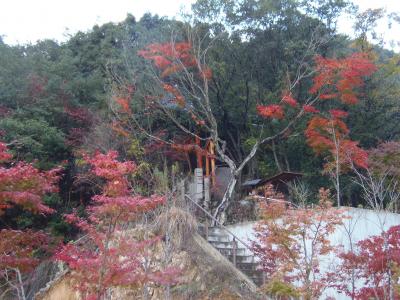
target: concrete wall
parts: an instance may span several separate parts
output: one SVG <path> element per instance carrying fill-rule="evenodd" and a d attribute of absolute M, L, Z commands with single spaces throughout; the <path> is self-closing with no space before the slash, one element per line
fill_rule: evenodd
<path fill-rule="evenodd" d="M 350 218 L 345 220 L 343 225 L 337 228 L 337 229 L 329 238 L 333 246 L 334 245 L 343 245 L 344 249 L 349 250 L 350 248 L 350 241 L 345 229 L 346 228 L 350 229 L 354 232 L 351 236 L 352 242 L 354 244 L 373 235 L 379 235 L 383 230 L 387 230 L 391 227 L 400 224 L 400 214 L 385 212 L 378 212 L 368 209 L 352 208 L 348 208 L 347 214 Z M 229 230 L 233 232 L 240 239 L 249 244 L 255 239 L 254 231 L 253 229 L 256 222 L 246 222 L 233 225 L 227 226 Z M 321 271 L 328 271 L 331 266 L 339 265 L 339 259 L 333 255 L 332 256 L 321 258 Z M 352 299 L 342 294 L 337 293 L 334 289 L 327 289 L 323 295 L 322 300 L 329 296 L 335 299 Z"/>

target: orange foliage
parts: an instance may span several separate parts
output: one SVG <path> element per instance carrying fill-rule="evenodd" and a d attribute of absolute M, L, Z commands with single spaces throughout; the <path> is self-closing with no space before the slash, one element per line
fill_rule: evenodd
<path fill-rule="evenodd" d="M 129 114 L 133 113 L 132 112 L 129 103 L 128 99 L 121 97 L 118 98 L 117 97 L 115 101 L 120 105 L 122 112 Z"/>
<path fill-rule="evenodd" d="M 212 78 L 212 72 L 211 68 L 210 68 L 206 66 L 204 66 L 203 69 L 203 74 L 206 79 L 209 80 Z"/>
<path fill-rule="evenodd" d="M 160 55 L 155 55 L 150 59 L 152 59 L 157 68 L 164 69 L 171 65 L 172 63 L 171 61 Z"/>
<path fill-rule="evenodd" d="M 347 117 L 347 113 L 340 110 L 330 110 L 330 118 L 326 118 L 318 116 L 313 117 L 308 124 L 305 134 L 309 146 L 319 155 L 328 153 L 331 158 L 325 166 L 326 171 L 333 169 L 336 163 L 335 159 L 338 158 L 339 164 L 343 167 L 348 167 L 348 165 L 352 163 L 361 168 L 367 168 L 368 157 L 367 152 L 359 147 L 357 142 L 353 141 L 348 138 L 349 130 L 347 126 L 342 119 Z"/>
<path fill-rule="evenodd" d="M 164 78 L 180 72 L 185 68 L 196 68 L 199 74 L 208 80 L 212 78 L 212 71 L 207 65 L 200 65 L 196 57 L 193 53 L 191 44 L 187 42 L 181 42 L 179 43 L 156 43 L 148 45 L 145 49 L 138 51 L 138 55 L 153 62 L 156 67 L 161 70 L 161 78 Z"/>
<path fill-rule="evenodd" d="M 157 68 L 164 70 L 171 65 L 176 64 L 178 60 L 186 67 L 191 67 L 196 66 L 197 62 L 192 52 L 192 48 L 190 44 L 186 42 L 182 42 L 180 43 L 156 43 L 148 45 L 144 50 L 138 51 L 138 55 L 146 59 L 152 60 Z"/>
<path fill-rule="evenodd" d="M 354 163 L 358 167 L 366 169 L 368 166 L 368 153 L 364 150 L 358 146 L 358 142 L 349 140 L 343 140 L 341 144 L 341 151 L 343 154 L 343 160 L 345 159 Z"/>
<path fill-rule="evenodd" d="M 339 95 L 335 93 L 331 94 L 323 94 L 319 96 L 319 99 L 323 100 L 334 99 L 338 97 Z"/>
<path fill-rule="evenodd" d="M 293 98 L 291 94 L 286 94 L 282 97 L 282 101 L 290 106 L 295 107 L 297 107 L 297 101 Z"/>
<path fill-rule="evenodd" d="M 332 208 L 330 200 L 329 190 L 320 189 L 319 198 L 319 203 L 313 207 L 303 207 L 295 208 L 281 195 L 274 193 L 273 186 L 268 186 L 266 192 L 266 199 L 260 203 L 260 215 L 261 219 L 254 228 L 256 240 L 252 244 L 252 249 L 260 260 L 260 264 L 267 278 L 279 278 L 282 284 L 296 285 L 296 291 L 300 294 L 302 299 L 319 299 L 324 289 L 330 285 L 332 276 L 328 272 L 324 272 L 320 266 L 324 256 L 332 254 L 338 249 L 329 241 L 329 237 L 342 222 L 345 217 L 344 210 Z M 306 247 L 304 240 L 308 242 Z"/>
<path fill-rule="evenodd" d="M 176 143 L 171 145 L 171 147 L 175 150 L 179 152 L 183 152 L 188 153 L 195 152 L 204 157 L 210 157 L 208 158 L 214 157 L 215 159 L 215 156 L 210 154 L 208 151 L 202 148 L 201 147 L 201 146 L 194 144 L 179 144 Z"/>
<path fill-rule="evenodd" d="M 118 122 L 113 122 L 111 125 L 111 129 L 120 135 L 125 137 L 129 137 L 130 136 L 129 132 L 128 132 L 124 129 L 122 127 L 120 123 Z"/>
<path fill-rule="evenodd" d="M 370 75 L 376 71 L 376 66 L 370 61 L 365 53 L 354 53 L 348 57 L 341 59 L 334 59 L 324 58 L 320 56 L 316 57 L 316 67 L 318 75 L 313 78 L 314 83 L 310 90 L 311 94 L 322 93 L 319 97 L 321 99 L 328 99 L 339 98 L 344 104 L 354 104 L 358 102 L 358 98 L 354 89 L 363 85 L 363 77 Z"/>
<path fill-rule="evenodd" d="M 173 95 L 174 96 L 173 100 L 181 107 L 185 107 L 186 103 L 185 99 L 179 91 L 179 90 L 172 86 L 173 85 L 167 84 L 163 84 L 163 89 L 167 92 Z"/>
<path fill-rule="evenodd" d="M 265 118 L 283 119 L 284 117 L 284 111 L 281 105 L 273 104 L 271 105 L 266 105 L 268 106 L 261 105 L 257 105 L 257 111 L 259 115 Z"/>
<path fill-rule="evenodd" d="M 305 131 L 305 135 L 307 139 L 307 142 L 311 148 L 313 148 L 316 153 L 319 154 L 333 147 L 334 147 L 334 142 L 332 137 L 333 133 L 339 141 L 344 138 L 349 132 L 347 125 L 339 118 L 328 119 L 320 116 L 314 116 L 310 121 Z"/>
<path fill-rule="evenodd" d="M 309 92 L 313 94 L 320 94 L 317 98 L 325 100 L 338 98 L 343 104 L 356 104 L 358 100 L 357 94 L 355 89 L 360 87 L 364 84 L 363 77 L 368 76 L 376 71 L 376 67 L 369 59 L 365 53 L 354 53 L 348 57 L 341 59 L 334 59 L 324 58 L 320 56 L 316 58 L 316 65 L 317 74 L 313 80 L 313 85 Z M 330 159 L 325 166 L 325 172 L 334 169 L 338 159 L 342 168 L 346 169 L 351 164 L 361 168 L 367 168 L 368 153 L 360 148 L 357 142 L 352 141 L 348 138 L 349 130 L 343 120 L 349 114 L 341 110 L 333 109 L 329 111 L 330 116 L 327 118 L 316 116 L 311 119 L 305 132 L 308 145 L 319 155 L 324 153 L 329 155 Z M 307 106 L 303 106 L 305 112 L 318 112 L 313 107 Z"/>
<path fill-rule="evenodd" d="M 314 107 L 310 105 L 304 105 L 303 108 L 305 112 L 312 113 L 319 113 L 319 110 L 318 110 Z"/>
<path fill-rule="evenodd" d="M 344 118 L 348 116 L 348 113 L 344 111 L 335 109 L 331 109 L 333 110 L 329 110 L 330 115 L 334 118 Z"/>

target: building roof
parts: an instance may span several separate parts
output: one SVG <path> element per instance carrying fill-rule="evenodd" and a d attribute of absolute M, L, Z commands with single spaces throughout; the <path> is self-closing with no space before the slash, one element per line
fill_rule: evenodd
<path fill-rule="evenodd" d="M 246 181 L 241 185 L 244 187 L 255 187 L 263 185 L 268 183 L 275 184 L 279 182 L 288 182 L 303 176 L 303 174 L 302 173 L 294 172 L 282 172 L 269 178 L 263 179 L 255 179 Z"/>
<path fill-rule="evenodd" d="M 241 185 L 243 186 L 254 186 L 258 184 L 261 180 L 262 179 L 253 179 L 255 180 L 250 180 L 246 181 Z"/>

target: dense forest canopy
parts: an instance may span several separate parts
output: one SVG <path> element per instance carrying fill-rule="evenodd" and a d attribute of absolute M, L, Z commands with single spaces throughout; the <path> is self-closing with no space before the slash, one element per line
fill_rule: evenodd
<path fill-rule="evenodd" d="M 231 1 L 204 0 L 195 2 L 189 24 L 146 14 L 138 21 L 130 14 L 121 24 L 110 23 L 98 26 L 87 32 L 79 32 L 62 44 L 49 40 L 39 41 L 35 44 L 10 46 L 0 40 L 0 100 L 2 117 L 0 121 L 2 140 L 8 144 L 16 159 L 31 162 L 44 170 L 64 163 L 65 173 L 62 180 L 60 197 L 52 196 L 53 205 L 64 211 L 83 204 L 89 192 L 86 187 L 73 186 L 73 179 L 79 171 L 79 150 L 118 150 L 123 157 L 138 159 L 149 168 L 163 168 L 164 160 L 169 166 L 181 160 L 181 155 L 165 149 L 162 154 L 150 150 L 157 145 L 145 135 L 134 129 L 124 133 L 114 112 L 119 107 L 114 103 L 116 97 L 127 96 L 131 108 L 152 133 L 166 135 L 167 140 L 174 136 L 182 142 L 188 137 L 157 111 L 145 111 L 142 100 L 161 91 L 154 80 L 155 70 L 138 55 L 138 51 L 153 43 L 189 40 L 194 32 L 203 38 L 203 47 L 209 47 L 206 61 L 213 73 L 209 83 L 209 96 L 218 125 L 220 137 L 226 144 L 226 150 L 235 162 L 240 163 L 250 150 L 259 132 L 259 126 L 265 126 L 266 134 L 272 134 L 288 122 L 275 120 L 263 125 L 256 111 L 257 104 L 275 102 L 280 96 L 297 70 L 301 57 L 305 64 L 312 64 L 314 55 L 340 58 L 359 51 L 367 51 L 378 67 L 378 71 L 367 79 L 361 90 L 358 105 L 345 108 L 349 114 L 347 121 L 351 137 L 366 149 L 371 149 L 386 141 L 396 141 L 400 132 L 398 97 L 398 55 L 368 43 L 365 30 L 372 30 L 376 19 L 371 11 L 370 24 L 360 24 L 360 34 L 355 40 L 335 32 L 335 23 L 339 15 L 353 6 L 346 1 Z M 302 172 L 315 191 L 321 186 L 330 186 L 329 179 L 319 176 L 324 162 L 307 146 L 303 133 L 309 119 L 303 118 L 292 132 L 262 146 L 240 175 L 242 180 L 270 176 L 285 170 Z M 354 191 L 354 186 L 345 178 L 344 202 L 348 204 L 362 204 Z M 296 99 L 303 100 L 307 97 L 310 81 L 305 80 L 291 92 Z M 194 127 L 182 113 L 179 121 Z M 325 102 L 317 105 L 326 110 L 332 104 Z M 187 162 L 180 161 L 181 169 L 188 171 Z"/>
<path fill-rule="evenodd" d="M 212 71 L 209 87 L 210 100 L 218 123 L 220 136 L 234 161 L 241 162 L 255 141 L 261 124 L 255 105 L 277 101 L 297 70 L 300 58 L 306 55 L 306 64 L 312 64 L 312 57 L 319 55 L 326 57 L 341 57 L 366 49 L 378 67 L 378 71 L 367 79 L 362 89 L 359 104 L 348 108 L 348 123 L 351 137 L 367 150 L 385 141 L 397 141 L 399 134 L 398 87 L 398 55 L 368 43 L 365 30 L 372 30 L 373 24 L 364 24 L 359 37 L 351 39 L 335 32 L 335 23 L 339 15 L 352 4 L 345 1 L 219 1 L 203 0 L 194 4 L 190 23 L 170 20 L 145 14 L 138 22 L 131 14 L 121 24 L 110 23 L 98 26 L 87 32 L 79 32 L 62 44 L 49 40 L 39 41 L 35 44 L 10 46 L 0 40 L 0 99 L 2 116 L 0 123 L 3 141 L 7 142 L 16 159 L 31 162 L 45 170 L 64 162 L 66 173 L 63 177 L 59 208 L 69 210 L 86 193 L 85 188 L 72 187 L 72 180 L 79 168 L 76 164 L 78 150 L 120 150 L 122 156 L 139 159 L 153 168 L 165 164 L 174 164 L 178 155 L 164 156 L 168 152 L 157 154 L 146 149 L 155 143 L 138 132 L 129 131 L 129 137 L 115 130 L 118 121 L 112 111 L 116 109 L 112 98 L 127 92 L 123 90 L 132 85 L 136 91 L 129 100 L 133 110 L 141 109 L 142 99 L 158 91 L 153 78 L 154 70 L 136 53 L 152 43 L 186 40 L 190 37 L 189 29 L 204 38 L 203 45 L 208 47 L 207 64 Z M 254 158 L 243 170 L 241 177 L 250 179 L 269 176 L 283 170 L 302 172 L 316 191 L 321 185 L 330 186 L 330 181 L 319 175 L 323 161 L 312 153 L 301 133 L 309 120 L 305 117 L 293 129 L 293 133 L 262 146 Z M 187 137 L 159 113 L 142 111 L 143 118 L 153 133 L 163 129 L 168 137 L 180 135 L 183 142 Z M 304 81 L 292 93 L 298 101 L 306 98 L 310 83 Z M 346 186 L 345 203 L 357 205 L 361 200 L 355 198 L 350 181 Z M 272 134 L 286 122 L 273 120 L 264 126 L 268 134 Z M 183 113 L 181 121 L 190 125 Z M 187 170 L 187 163 L 181 161 L 181 167 Z M 333 104 L 319 103 L 326 109 Z"/>
<path fill-rule="evenodd" d="M 217 164 L 231 169 L 234 178 L 229 203 L 240 199 L 240 186 L 245 180 L 270 177 L 285 170 L 304 174 L 302 181 L 315 196 L 322 186 L 338 192 L 336 203 L 348 206 L 368 206 L 359 184 L 354 183 L 354 167 L 371 168 L 372 173 L 378 173 L 390 165 L 389 177 L 398 179 L 400 144 L 400 55 L 372 43 L 369 38 L 378 19 L 385 15 L 381 9 L 358 13 L 351 1 L 341 0 L 239 0 L 199 0 L 192 6 L 192 12 L 180 21 L 147 14 L 138 20 L 129 13 L 123 22 L 97 25 L 87 32 L 78 32 L 62 43 L 44 39 L 34 44 L 10 46 L 0 40 L 0 137 L 12 159 L 1 160 L 5 170 L 11 169 L 17 161 L 23 161 L 38 172 L 58 172 L 59 193 L 40 193 L 45 206 L 52 210 L 52 214 L 38 214 L 15 203 L 0 212 L 0 228 L 43 230 L 66 241 L 75 237 L 79 229 L 64 220 L 63 215 L 74 211 L 83 218 L 94 194 L 99 194 L 101 180 L 89 176 L 85 155 L 118 151 L 119 159 L 135 161 L 135 171 L 128 179 L 132 182 L 128 189 L 146 196 L 162 192 L 175 183 L 166 178 L 184 177 L 192 173 L 196 163 L 195 136 L 203 146 L 209 140 L 215 141 Z M 335 31 L 338 17 L 345 12 L 351 12 L 356 18 L 356 37 L 348 37 Z M 316 76 L 328 69 L 335 74 L 328 81 L 337 96 L 330 96 L 316 88 Z M 322 137 L 328 139 L 333 132 L 336 144 L 320 151 L 310 124 L 314 124 Z M 347 69 L 353 72 L 346 89 L 333 84 Z M 345 163 L 349 148 L 354 150 L 353 166 L 338 166 L 340 158 Z M 215 198 L 212 209 L 229 211 L 229 205 L 220 206 Z M 346 102 L 340 92 L 354 97 L 353 106 Z M 338 136 L 347 148 L 342 153 L 336 141 Z M 313 117 L 314 112 L 321 112 L 320 124 Z M 369 153 L 369 162 L 359 157 Z M 336 162 L 336 169 L 328 166 Z"/>

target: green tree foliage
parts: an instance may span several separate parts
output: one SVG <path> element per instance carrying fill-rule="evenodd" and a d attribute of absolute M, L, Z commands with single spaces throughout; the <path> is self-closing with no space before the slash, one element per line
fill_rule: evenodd
<path fill-rule="evenodd" d="M 360 89 L 359 105 L 349 109 L 348 124 L 352 139 L 359 141 L 363 148 L 373 148 L 383 141 L 398 140 L 400 131 L 399 112 L 399 55 L 372 45 L 368 39 L 374 29 L 373 23 L 382 15 L 380 11 L 367 12 L 365 18 L 359 15 L 356 31 L 359 39 L 353 41 L 335 31 L 335 23 L 342 12 L 353 9 L 351 1 L 339 0 L 239 0 L 198 0 L 193 6 L 190 22 L 181 22 L 146 14 L 138 21 L 130 14 L 121 23 L 108 23 L 73 35 L 63 43 L 47 40 L 30 45 L 9 46 L 0 39 L 0 133 L 17 159 L 30 161 L 40 168 L 49 169 L 63 161 L 67 161 L 65 174 L 62 180 L 59 199 L 48 199 L 63 213 L 77 206 L 84 207 L 93 193 L 89 184 L 78 181 L 80 167 L 75 157 L 77 150 L 118 150 L 123 157 L 140 161 L 143 165 L 141 179 L 146 191 L 151 189 L 152 169 L 164 169 L 164 165 L 171 166 L 178 160 L 182 170 L 189 170 L 189 165 L 194 162 L 194 157 L 179 157 L 164 145 L 148 142 L 147 137 L 138 130 L 121 131 L 117 124 L 127 124 L 127 114 L 120 119 L 112 112 L 121 108 L 115 100 L 122 96 L 126 97 L 129 109 L 139 114 L 138 122 L 149 131 L 166 139 L 177 139 L 183 143 L 187 141 L 187 136 L 181 135 L 175 126 L 154 109 L 148 107 L 149 95 L 158 95 L 162 92 L 154 82 L 154 70 L 137 55 L 137 51 L 152 43 L 188 40 L 188 27 L 198 32 L 204 45 L 210 45 L 206 62 L 213 72 L 209 94 L 213 109 L 216 113 L 219 132 L 234 160 L 241 161 L 258 137 L 261 122 L 256 111 L 257 104 L 277 102 L 290 82 L 289 78 L 295 78 L 300 63 L 309 68 L 313 63 L 313 56 L 341 58 L 360 50 L 367 50 L 379 69 Z M 303 135 L 290 131 L 287 135 L 262 148 L 244 170 L 242 178 L 266 177 L 286 170 L 303 172 L 314 190 L 321 186 L 329 186 L 329 181 L 319 173 L 324 163 L 323 159 L 316 157 L 307 146 Z M 301 102 L 306 98 L 312 83 L 310 78 L 293 90 L 293 97 Z M 344 201 L 358 203 L 357 194 L 348 178 L 344 176 Z M 287 124 L 287 120 L 273 120 L 272 126 L 264 125 L 265 134 L 273 134 L 276 129 Z M 190 124 L 190 120 L 176 108 L 174 112 L 182 124 Z M 50 223 L 62 231 L 65 226 L 56 215 Z M 309 121 L 306 117 L 299 125 L 299 132 L 303 131 Z M 329 110 L 331 104 L 324 102 L 317 109 Z M 33 221 L 29 216 L 21 224 Z"/>
<path fill-rule="evenodd" d="M 75 158 L 75 152 L 80 148 L 98 148 L 106 138 L 98 128 L 109 128 L 111 121 L 108 105 L 109 96 L 115 81 L 128 78 L 131 82 L 134 78 L 128 76 L 127 67 L 136 53 L 125 51 L 126 47 L 139 49 L 153 39 L 158 39 L 162 36 L 169 36 L 164 32 L 171 29 L 173 22 L 156 16 L 146 15 L 138 23 L 133 16 L 128 15 L 125 21 L 116 24 L 108 23 L 101 26 L 94 26 L 89 32 L 79 32 L 71 37 L 64 43 L 59 43 L 49 40 L 40 41 L 36 44 L 9 46 L 0 39 L 0 135 L 9 145 L 10 150 L 18 160 L 26 160 L 43 169 L 49 169 L 63 162 L 66 167 L 60 185 L 60 195 L 46 198 L 50 206 L 58 211 L 49 220 L 19 211 L 12 212 L 12 216 L 18 215 L 15 225 L 21 228 L 32 226 L 40 228 L 50 225 L 56 233 L 68 235 L 72 230 L 59 215 L 70 211 L 72 207 L 85 206 L 92 194 L 89 184 L 75 183 L 79 170 Z M 133 155 L 129 145 L 133 145 L 135 140 L 127 141 L 121 152 L 127 155 Z M 110 141 L 118 139 L 111 130 Z M 90 136 L 94 136 L 98 139 L 93 144 Z M 119 144 L 111 142 L 113 146 Z"/>

